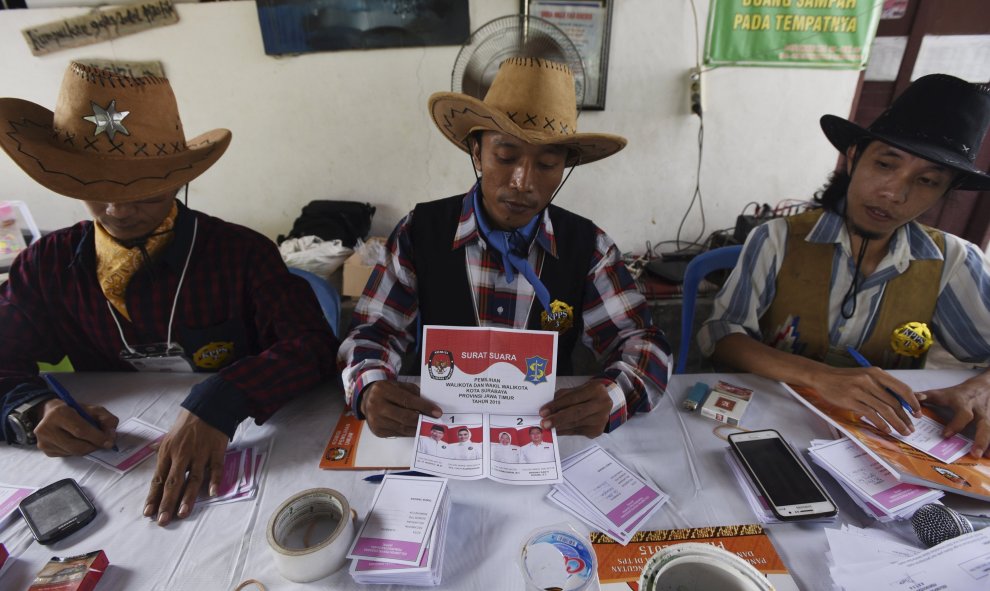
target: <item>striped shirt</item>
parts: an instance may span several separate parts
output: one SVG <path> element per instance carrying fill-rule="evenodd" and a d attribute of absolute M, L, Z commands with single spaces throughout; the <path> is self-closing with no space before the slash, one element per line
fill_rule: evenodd
<path fill-rule="evenodd" d="M 888 252 L 872 274 L 863 280 L 859 289 L 853 316 L 847 320 L 839 312 L 842 301 L 852 282 L 855 265 L 848 232 L 841 216 L 826 211 L 805 240 L 811 243 L 835 244 L 829 288 L 829 341 L 836 348 L 859 347 L 870 338 L 888 282 L 906 271 L 913 260 L 943 259 L 943 254 L 918 223 L 912 222 L 896 230 L 891 239 Z M 934 337 L 954 356 L 961 361 L 982 363 L 990 359 L 990 264 L 976 246 L 946 232 L 944 266 L 931 328 Z M 718 341 L 729 334 L 740 333 L 762 340 L 759 320 L 774 299 L 777 275 L 786 247 L 787 223 L 785 219 L 776 219 L 759 226 L 748 237 L 737 265 L 715 299 L 713 313 L 700 330 L 697 341 L 703 354 L 711 355 Z"/>
<path fill-rule="evenodd" d="M 596 227 L 596 248 L 587 273 L 585 292 L 580 312 L 584 322 L 582 342 L 604 360 L 604 371 L 596 377 L 606 380 L 613 405 L 607 429 L 611 430 L 626 421 L 629 415 L 652 410 L 666 388 L 671 366 L 670 347 L 661 330 L 653 326 L 648 305 L 623 264 L 617 247 L 605 233 Z M 388 241 L 386 262 L 376 266 L 356 308 L 351 332 L 342 345 L 338 358 L 348 402 L 356 411 L 359 405 L 358 394 L 375 381 L 395 378 L 401 364 L 401 356 L 415 343 L 417 327 L 417 279 L 414 267 L 410 213 L 401 220 Z M 472 200 L 469 192 L 463 200 L 462 211 L 451 249 L 464 248 L 469 281 L 480 326 L 524 329 L 536 296 L 533 287 L 520 275 L 511 283 L 506 282 L 501 255 L 488 247 L 478 230 Z M 545 256 L 567 256 L 559 254 L 549 215 L 544 210 L 539 230 L 529 249 L 528 260 L 537 273 Z"/>

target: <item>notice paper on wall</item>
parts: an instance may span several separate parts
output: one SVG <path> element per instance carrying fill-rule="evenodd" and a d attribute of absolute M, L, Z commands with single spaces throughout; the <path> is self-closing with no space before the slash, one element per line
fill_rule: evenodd
<path fill-rule="evenodd" d="M 93 44 L 153 28 L 173 24 L 179 21 L 178 13 L 170 0 L 156 0 L 148 2 L 107 7 L 93 10 L 80 16 L 62 20 L 24 29 L 22 33 L 33 55 L 39 56 L 65 49 Z"/>

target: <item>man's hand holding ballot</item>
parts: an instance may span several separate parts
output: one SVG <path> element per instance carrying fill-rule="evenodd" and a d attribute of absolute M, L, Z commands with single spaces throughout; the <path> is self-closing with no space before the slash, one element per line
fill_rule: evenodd
<path fill-rule="evenodd" d="M 392 380 L 379 380 L 367 386 L 361 397 L 361 412 L 366 418 L 373 433 L 380 437 L 407 436 L 414 436 L 419 415 L 421 414 L 439 418 L 443 412 L 437 405 L 421 397 L 419 387 L 414 384 Z"/>
<path fill-rule="evenodd" d="M 439 92 L 429 97 L 428 110 L 441 135 L 469 157 L 477 183 L 460 194 L 419 204 L 398 223 L 386 245 L 385 260 L 376 265 L 355 308 L 352 327 L 337 356 L 348 404 L 379 435 L 412 435 L 417 414 L 436 416 L 437 410 L 416 397 L 413 390 L 399 391 L 394 383 L 404 360 L 422 340 L 421 326 L 481 327 L 556 332 L 561 340 L 557 357 L 552 360 L 559 376 L 575 374 L 571 356 L 576 347 L 588 347 L 600 362 L 601 370 L 585 385 L 552 393 L 538 411 L 544 428 L 551 424 L 562 434 L 580 434 L 593 437 L 618 427 L 634 414 L 653 411 L 666 389 L 671 367 L 671 349 L 611 238 L 590 220 L 552 204 L 575 169 L 614 155 L 626 146 L 626 138 L 606 133 L 578 132 L 574 77 L 566 65 L 535 58 L 512 57 L 503 61 L 483 101 L 463 93 Z M 546 126 L 519 119 L 518 113 L 539 113 Z M 604 207 L 621 203 L 621 196 L 602 196 Z M 454 412 L 440 402 L 439 411 Z"/>

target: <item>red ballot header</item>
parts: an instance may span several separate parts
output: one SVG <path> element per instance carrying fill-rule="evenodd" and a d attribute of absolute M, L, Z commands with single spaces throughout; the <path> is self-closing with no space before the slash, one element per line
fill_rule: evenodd
<path fill-rule="evenodd" d="M 464 330 L 438 327 L 426 327 L 423 362 L 425 368 L 450 365 L 458 368 L 461 372 L 472 375 L 481 374 L 497 363 L 509 363 L 523 374 L 527 374 L 533 359 L 539 359 L 546 363 L 545 375 L 553 374 L 554 333 L 541 331 L 495 331 Z"/>

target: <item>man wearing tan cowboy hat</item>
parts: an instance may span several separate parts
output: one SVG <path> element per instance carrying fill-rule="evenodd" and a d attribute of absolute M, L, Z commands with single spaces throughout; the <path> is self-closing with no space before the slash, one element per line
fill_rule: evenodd
<path fill-rule="evenodd" d="M 816 388 L 833 403 L 859 414 L 889 433 L 888 424 L 904 435 L 913 429 L 908 414 L 917 415 L 920 401 L 948 407 L 954 415 L 944 434 L 954 434 L 971 422 L 976 429 L 972 456 L 990 455 L 990 374 L 984 373 L 953 387 L 916 393 L 883 369 L 921 367 L 932 335 L 956 358 L 972 363 L 990 360 L 990 266 L 979 248 L 959 238 L 913 221 L 952 189 L 990 190 L 990 177 L 972 164 L 990 125 L 990 89 L 939 73 L 917 79 L 868 129 L 830 114 L 821 118 L 821 126 L 828 140 L 845 155 L 844 165 L 815 199 L 821 208 L 761 225 L 749 235 L 738 265 L 716 299 L 713 314 L 699 333 L 700 348 L 720 362 L 773 379 Z M 874 368 L 857 367 L 856 353 L 863 355 Z M 911 408 L 909 413 L 889 391 L 897 392 Z"/>
<path fill-rule="evenodd" d="M 429 100 L 430 114 L 444 137 L 470 156 L 479 181 L 465 194 L 419 205 L 398 224 L 388 243 L 389 259 L 376 267 L 355 310 L 353 330 L 342 345 L 339 360 L 349 404 L 379 436 L 413 435 L 419 413 L 440 417 L 441 409 L 419 397 L 417 387 L 396 381 L 401 358 L 417 340 L 418 325 L 480 326 L 559 331 L 558 373 L 569 373 L 573 348 L 580 340 L 604 360 L 604 371 L 579 387 L 560 390 L 541 411 L 543 428 L 556 427 L 560 433 L 596 436 L 623 423 L 630 414 L 651 411 L 666 388 L 670 364 L 670 348 L 661 331 L 653 327 L 648 306 L 625 268 L 615 243 L 591 221 L 549 204 L 561 186 L 565 169 L 608 157 L 625 147 L 626 139 L 609 134 L 578 133 L 574 80 L 567 66 L 540 59 L 511 58 L 503 62 L 484 101 L 458 93 L 435 93 Z"/>
<path fill-rule="evenodd" d="M 130 78 L 74 63 L 67 70 L 54 111 L 13 97 L 0 99 L 1 146 L 24 171 L 49 190 L 84 201 L 95 219 L 52 233 L 25 250 L 12 264 L 8 281 L 0 286 L 0 391 L 4 438 L 8 443 L 35 444 L 49 456 L 80 455 L 112 446 L 118 419 L 102 407 L 83 405 L 101 427 L 91 426 L 54 394 L 38 375 L 38 361 L 56 363 L 66 354 L 76 371 L 207 371 L 213 374 L 193 388 L 158 451 L 158 463 L 143 513 L 162 524 L 189 515 L 207 471 L 210 494 L 216 494 L 227 444 L 243 418 L 265 421 L 288 399 L 331 377 L 338 344 L 306 282 L 288 272 L 272 242 L 255 232 L 186 208 L 175 199 L 178 190 L 217 161 L 229 144 L 231 132 L 220 128 L 186 141 L 169 81 L 159 77 Z"/>

